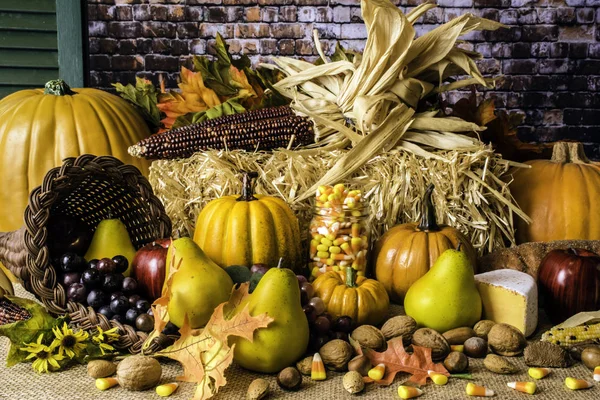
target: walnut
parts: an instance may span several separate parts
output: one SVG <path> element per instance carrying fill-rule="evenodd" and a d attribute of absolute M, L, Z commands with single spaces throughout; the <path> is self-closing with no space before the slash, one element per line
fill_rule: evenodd
<path fill-rule="evenodd" d="M 362 347 L 369 348 L 378 351 L 384 349 L 386 346 L 386 341 L 384 336 L 382 332 L 377 328 L 373 326 L 369 325 L 362 325 L 357 328 L 353 331 L 351 335 L 352 339 L 356 340 Z"/>
<path fill-rule="evenodd" d="M 339 339 L 335 339 L 328 342 L 319 349 L 319 352 L 325 366 L 336 371 L 347 371 L 348 363 L 352 358 L 354 354 L 354 350 L 348 342 Z"/>
<path fill-rule="evenodd" d="M 387 341 L 395 337 L 402 337 L 403 341 L 405 344 L 409 343 L 411 339 L 413 334 L 417 328 L 417 324 L 415 320 L 409 316 L 403 315 L 391 318 L 385 322 L 381 329 L 381 331 Z"/>
<path fill-rule="evenodd" d="M 121 386 L 128 390 L 137 391 L 145 390 L 156 386 L 160 381 L 162 370 L 159 362 L 154 358 L 141 355 L 132 355 L 134 356 L 129 356 L 119 363 L 117 369 L 117 378 Z"/>

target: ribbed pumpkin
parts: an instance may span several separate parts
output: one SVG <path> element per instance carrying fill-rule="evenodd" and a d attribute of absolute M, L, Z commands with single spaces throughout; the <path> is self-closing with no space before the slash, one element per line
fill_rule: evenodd
<path fill-rule="evenodd" d="M 457 248 L 459 242 L 464 252 L 468 255 L 472 265 L 476 265 L 476 253 L 468 239 L 458 230 L 450 226 L 437 224 L 435 209 L 430 198 L 435 187 L 430 184 L 425 193 L 422 202 L 422 214 L 420 223 L 407 223 L 396 226 L 386 232 L 376 243 L 373 254 L 375 265 L 375 278 L 382 283 L 394 303 L 402 304 L 405 295 L 411 285 L 425 274 L 445 250 Z"/>
<path fill-rule="evenodd" d="M 0 231 L 10 231 L 18 229 L 23 223 L 23 215 L 31 190 L 39 185 L 49 170 L 62 164 L 63 159 L 88 153 L 100 156 L 112 155 L 124 162 L 138 167 L 143 173 L 147 174 L 149 162 L 129 156 L 127 148 L 150 135 L 148 127 L 132 106 L 119 97 L 97 89 L 71 89 L 62 81 L 49 81 L 45 89 L 23 90 L 9 95 L 0 101 L 0 202 Z"/>
<path fill-rule="evenodd" d="M 297 271 L 302 263 L 301 244 L 298 221 L 286 203 L 279 198 L 254 194 L 253 179 L 257 177 L 256 172 L 243 173 L 242 195 L 226 196 L 212 201 L 205 206 L 198 217 L 195 229 L 194 240 L 213 261 L 222 267 L 233 265 L 244 265 L 249 267 L 253 264 L 265 264 L 271 267 L 277 266 L 279 259 L 283 257 L 288 265 Z"/>
<path fill-rule="evenodd" d="M 516 221 L 516 238 L 518 243 L 541 241 L 566 240 L 578 239 L 583 240 L 600 240 L 600 209 L 597 204 L 600 194 L 600 164 L 590 162 L 584 152 L 582 144 L 560 142 L 555 144 L 551 160 L 535 160 L 527 162 L 532 168 L 514 168 L 512 175 L 513 179 L 509 186 L 511 193 L 520 207 L 534 221 L 530 224 L 519 218 Z"/>
<path fill-rule="evenodd" d="M 315 295 L 321 298 L 325 304 L 327 312 L 334 318 L 342 316 L 350 316 L 355 325 L 376 325 L 383 321 L 388 312 L 389 302 L 388 294 L 381 283 L 373 279 L 368 279 L 362 276 L 356 277 L 356 271 L 349 267 L 342 271 L 330 271 L 319 276 L 313 283 Z"/>

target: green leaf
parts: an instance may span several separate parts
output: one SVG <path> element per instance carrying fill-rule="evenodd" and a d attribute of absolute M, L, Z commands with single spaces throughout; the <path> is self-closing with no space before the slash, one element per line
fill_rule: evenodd
<path fill-rule="evenodd" d="M 6 358 L 6 367 L 10 368 L 15 365 L 25 361 L 28 353 L 18 349 L 23 345 L 19 344 L 15 344 L 11 342 L 10 348 Z"/>
<path fill-rule="evenodd" d="M 55 327 L 59 320 L 51 316 L 42 305 L 32 300 L 11 296 L 4 296 L 10 301 L 19 306 L 28 310 L 31 315 L 29 319 L 0 326 L 0 336 L 7 336 L 12 342 L 17 344 L 28 343 L 36 341 L 41 332 L 44 334 L 45 339 L 53 335 L 52 328 Z"/>
<path fill-rule="evenodd" d="M 152 132 L 156 132 L 161 126 L 161 119 L 164 117 L 157 106 L 158 98 L 158 93 L 155 87 L 149 82 L 143 79 L 136 77 L 136 86 L 129 84 L 125 86 L 120 83 L 113 84 L 120 96 L 132 104 L 145 120 L 150 128 Z"/>
<path fill-rule="evenodd" d="M 239 103 L 237 98 L 233 98 L 207 110 L 196 113 L 191 113 L 178 117 L 172 127 L 175 128 L 192 124 L 197 124 L 205 121 L 205 120 L 217 118 L 222 116 L 242 113 L 247 110 Z"/>

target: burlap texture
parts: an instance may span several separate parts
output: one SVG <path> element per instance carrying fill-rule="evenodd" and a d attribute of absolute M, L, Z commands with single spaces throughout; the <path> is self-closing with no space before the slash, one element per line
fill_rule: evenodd
<path fill-rule="evenodd" d="M 8 339 L 0 338 L 0 354 L 3 360 L 0 364 L 0 399 L 39 400 L 79 400 L 96 398 L 109 400 L 138 399 L 157 399 L 161 398 L 153 391 L 139 392 L 130 392 L 118 387 L 112 388 L 104 392 L 98 391 L 94 385 L 94 380 L 87 375 L 86 367 L 78 365 L 57 373 L 37 375 L 31 368 L 31 364 L 20 364 L 9 369 L 4 366 L 4 359 L 8 350 Z M 353 396 L 344 391 L 342 384 L 342 374 L 329 372 L 327 381 L 315 382 L 305 377 L 301 390 L 297 392 L 284 392 L 278 387 L 274 376 L 267 376 L 251 373 L 233 365 L 226 373 L 228 384 L 215 396 L 215 400 L 240 400 L 245 398 L 248 385 L 254 379 L 260 377 L 270 380 L 271 393 L 268 399 L 321 399 L 332 400 L 357 398 L 362 399 L 398 399 L 397 387 L 409 377 L 405 374 L 399 374 L 394 383 L 388 387 L 381 387 L 374 384 L 367 385 L 365 392 L 359 396 Z M 538 388 L 535 398 L 553 400 L 575 399 L 600 400 L 600 383 L 591 389 L 574 392 L 566 388 L 563 382 L 567 376 L 582 378 L 592 381 L 592 372 L 579 363 L 569 369 L 555 369 L 547 378 L 537 382 Z M 521 368 L 522 373 L 510 375 L 497 375 L 486 371 L 481 360 L 470 360 L 475 383 L 494 389 L 497 398 L 514 399 L 526 399 L 529 395 L 516 392 L 506 386 L 506 382 L 531 380 L 526 373 L 527 369 L 521 358 L 512 358 Z M 451 379 L 446 386 L 436 386 L 431 383 L 423 387 L 424 393 L 423 399 L 447 400 L 470 398 L 465 393 L 466 380 Z M 172 382 L 182 372 L 178 363 L 166 361 L 162 362 L 163 374 L 162 382 Z M 194 391 L 194 384 L 182 382 L 178 390 L 171 398 L 176 399 L 192 399 Z M 16 294 L 23 297 L 25 292 L 19 287 Z"/>

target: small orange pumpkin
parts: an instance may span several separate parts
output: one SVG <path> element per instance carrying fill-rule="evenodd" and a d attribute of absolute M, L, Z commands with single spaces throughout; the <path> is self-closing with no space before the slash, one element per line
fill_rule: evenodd
<path fill-rule="evenodd" d="M 330 271 L 319 276 L 313 283 L 315 295 L 321 298 L 325 304 L 327 312 L 333 317 L 350 316 L 355 325 L 361 325 L 366 324 L 375 325 L 383 321 L 388 312 L 389 302 L 388 294 L 381 283 L 373 279 L 368 279 L 362 276 L 357 277 L 354 269 L 348 267 L 343 271 Z"/>
<path fill-rule="evenodd" d="M 454 249 L 461 243 L 463 253 L 467 254 L 472 265 L 476 265 L 476 252 L 467 238 L 458 229 L 445 225 L 437 225 L 436 220 L 436 214 L 431 199 L 434 186 L 430 185 L 425 192 L 422 204 L 422 215 L 420 223 L 407 223 L 396 226 L 386 232 L 377 242 L 374 249 L 375 273 L 376 279 L 382 283 L 393 302 L 402 304 L 404 297 L 410 286 L 425 274 L 445 250 Z"/>

